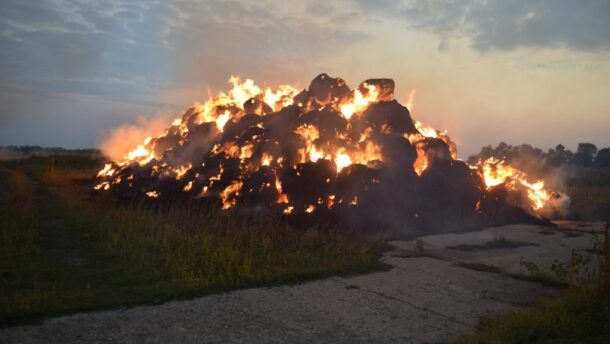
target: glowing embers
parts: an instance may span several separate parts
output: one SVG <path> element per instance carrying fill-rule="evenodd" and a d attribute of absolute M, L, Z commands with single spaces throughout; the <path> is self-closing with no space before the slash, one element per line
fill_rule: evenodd
<path fill-rule="evenodd" d="M 360 135 L 357 143 L 346 139 L 344 134 L 337 133 L 336 139 L 342 139 L 343 145 L 325 145 L 321 147 L 316 146 L 320 136 L 319 130 L 314 125 L 301 125 L 294 132 L 302 137 L 305 142 L 306 148 L 299 150 L 300 162 L 315 162 L 321 159 L 333 161 L 336 167 L 337 173 L 354 163 L 365 164 L 375 161 L 382 161 L 382 156 L 380 147 L 367 139 L 371 128 L 367 128 L 365 132 Z"/>
<path fill-rule="evenodd" d="M 183 188 L 184 193 L 185 192 L 189 192 L 192 188 L 193 184 L 193 181 L 189 181 Z"/>
<path fill-rule="evenodd" d="M 172 169 L 176 176 L 175 178 L 178 180 L 182 179 L 187 172 L 192 168 L 192 164 L 188 163 L 188 164 L 181 166 L 178 167 L 174 169 Z"/>
<path fill-rule="evenodd" d="M 261 165 L 264 166 L 269 166 L 274 159 L 270 154 L 264 153 L 262 154 Z"/>
<path fill-rule="evenodd" d="M 222 201 L 222 209 L 228 209 L 236 204 L 236 201 L 243 183 L 238 181 L 231 184 L 224 189 L 220 194 Z"/>
<path fill-rule="evenodd" d="M 109 163 L 105 164 L 104 168 L 98 172 L 97 177 L 108 177 L 113 175 L 115 171 L 115 170 L 112 163 Z"/>
<path fill-rule="evenodd" d="M 282 183 L 277 175 L 277 172 L 274 173 L 275 177 L 275 186 L 279 196 L 278 197 L 276 203 L 281 204 L 288 204 L 289 202 L 286 194 L 283 193 Z"/>
<path fill-rule="evenodd" d="M 150 192 L 146 192 L 146 196 L 152 198 L 158 198 L 160 195 L 160 193 L 156 191 L 148 191 Z"/>
<path fill-rule="evenodd" d="M 102 190 L 106 191 L 110 189 L 110 182 L 108 182 L 104 181 L 94 186 L 94 190 Z"/>

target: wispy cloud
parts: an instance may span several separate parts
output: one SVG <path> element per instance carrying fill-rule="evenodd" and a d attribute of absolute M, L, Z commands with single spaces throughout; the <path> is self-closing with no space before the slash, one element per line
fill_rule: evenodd
<path fill-rule="evenodd" d="M 372 17 L 381 16 L 404 20 L 409 29 L 429 31 L 437 34 L 447 41 L 457 36 L 469 39 L 473 48 L 482 52 L 493 50 L 507 51 L 523 47 L 548 48 L 566 48 L 579 51 L 610 51 L 610 2 L 606 0 L 584 0 L 580 1 L 562 0 L 541 0 L 537 1 L 521 0 L 510 1 L 498 0 L 475 0 L 453 1 L 427 0 L 408 1 L 390 0 L 376 1 L 356 0 L 362 11 Z"/>

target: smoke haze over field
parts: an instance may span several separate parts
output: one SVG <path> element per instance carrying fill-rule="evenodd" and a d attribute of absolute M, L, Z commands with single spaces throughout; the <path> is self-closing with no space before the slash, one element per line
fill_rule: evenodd
<path fill-rule="evenodd" d="M 415 117 L 436 128 L 446 128 L 459 146 L 461 158 L 476 152 L 481 146 L 500 142 L 527 143 L 546 149 L 560 141 L 570 148 L 585 140 L 601 147 L 609 146 L 610 70 L 610 3 L 604 0 L 570 1 L 462 1 L 459 5 L 431 0 L 371 2 L 356 0 L 288 2 L 280 1 L 78 1 L 49 0 L 30 2 L 7 0 L 0 10 L 0 145 L 26 145 L 63 146 L 73 148 L 98 146 L 113 128 L 128 124 L 122 130 L 133 130 L 143 116 L 151 124 L 157 116 L 177 117 L 196 100 L 205 101 L 209 92 L 227 88 L 226 81 L 230 75 L 240 75 L 268 85 L 289 84 L 306 87 L 309 80 L 321 72 L 344 76 L 350 85 L 370 77 L 389 77 L 397 81 L 396 97 L 405 104 L 412 89 L 417 89 Z"/>

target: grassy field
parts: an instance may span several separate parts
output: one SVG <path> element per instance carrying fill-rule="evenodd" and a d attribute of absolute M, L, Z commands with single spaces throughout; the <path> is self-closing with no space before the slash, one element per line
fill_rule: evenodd
<path fill-rule="evenodd" d="M 79 311 L 156 302 L 239 288 L 288 283 L 335 274 L 361 273 L 383 268 L 374 249 L 383 239 L 376 236 L 317 229 L 297 230 L 277 219 L 262 218 L 250 219 L 237 218 L 203 206 L 166 205 L 155 209 L 143 204 L 118 206 L 111 197 L 90 193 L 91 179 L 102 162 L 86 156 L 54 156 L 0 162 L 0 249 L 0 324 L 6 325 L 31 321 L 47 316 Z"/>
<path fill-rule="evenodd" d="M 610 303 L 607 297 L 596 293 L 572 292 L 561 297 L 546 302 L 535 307 L 505 312 L 495 317 L 484 320 L 478 333 L 458 339 L 454 344 L 489 343 L 597 343 L 601 344 L 607 343 L 610 338 Z"/>

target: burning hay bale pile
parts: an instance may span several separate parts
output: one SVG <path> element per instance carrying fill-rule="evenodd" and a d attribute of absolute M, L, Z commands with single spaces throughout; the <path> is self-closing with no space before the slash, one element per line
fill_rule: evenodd
<path fill-rule="evenodd" d="M 258 88 L 252 80 L 230 79 L 233 88 L 189 109 L 158 137 L 150 137 L 120 161 L 109 163 L 98 175 L 99 182 L 95 189 L 101 192 L 112 192 L 119 200 L 148 199 L 157 203 L 169 200 L 211 203 L 226 211 L 242 213 L 277 213 L 304 223 L 341 222 L 351 226 L 404 225 L 441 230 L 449 226 L 472 225 L 494 222 L 538 222 L 544 219 L 536 213 L 553 194 L 544 189 L 544 182 L 530 183 L 518 170 L 507 174 L 501 162 L 487 161 L 472 167 L 457 158 L 456 146 L 446 134 L 424 126 L 411 118 L 410 110 L 394 99 L 394 81 L 390 79 L 368 79 L 352 91 L 342 79 L 321 74 L 303 91 L 284 85 L 275 90 Z"/>

